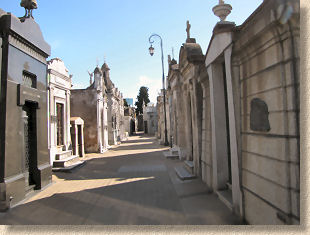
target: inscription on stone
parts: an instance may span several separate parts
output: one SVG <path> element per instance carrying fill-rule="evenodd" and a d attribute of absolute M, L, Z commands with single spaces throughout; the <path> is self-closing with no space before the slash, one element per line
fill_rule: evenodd
<path fill-rule="evenodd" d="M 269 113 L 267 104 L 262 100 L 258 98 L 254 98 L 251 102 L 250 122 L 250 126 L 251 130 L 255 131 L 259 131 L 266 132 L 270 131 Z"/>

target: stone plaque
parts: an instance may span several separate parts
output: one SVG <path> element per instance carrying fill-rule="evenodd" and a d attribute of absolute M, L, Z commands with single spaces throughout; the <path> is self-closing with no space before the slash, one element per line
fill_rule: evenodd
<path fill-rule="evenodd" d="M 266 103 L 262 100 L 258 98 L 254 98 L 251 102 L 250 122 L 250 126 L 251 130 L 255 131 L 259 131 L 266 132 L 270 131 L 269 114 L 268 107 Z"/>

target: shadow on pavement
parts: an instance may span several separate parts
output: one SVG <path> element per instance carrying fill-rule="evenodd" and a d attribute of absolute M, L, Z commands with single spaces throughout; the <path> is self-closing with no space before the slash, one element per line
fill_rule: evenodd
<path fill-rule="evenodd" d="M 29 202 L 13 208 L 5 214 L 0 216 L 0 224 L 14 225 L 12 224 L 63 225 L 97 224 L 106 225 L 162 225 L 213 224 L 238 224 L 238 222 L 229 211 L 218 199 L 214 194 L 205 192 L 204 185 L 200 180 L 185 183 L 177 181 L 173 169 L 174 161 L 167 160 L 163 155 L 159 147 L 154 144 L 133 145 L 134 149 L 159 149 L 155 151 L 136 153 L 129 151 L 127 155 L 126 150 L 133 150 L 127 146 L 119 146 L 111 150 L 112 155 L 119 150 L 121 155 L 105 156 L 88 160 L 85 166 L 70 174 L 59 172 L 55 173 L 57 183 L 39 194 L 37 198 L 32 198 Z M 141 142 L 134 139 L 131 143 Z M 147 138 L 144 142 L 150 142 Z"/>

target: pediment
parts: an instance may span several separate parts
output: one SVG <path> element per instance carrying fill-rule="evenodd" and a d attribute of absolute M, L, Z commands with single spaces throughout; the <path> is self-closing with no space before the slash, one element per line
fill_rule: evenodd
<path fill-rule="evenodd" d="M 218 57 L 222 55 L 225 50 L 232 42 L 233 36 L 232 32 L 223 32 L 225 33 L 220 33 L 213 36 L 210 43 L 206 54 L 206 58 L 205 62 L 206 66 L 210 65 L 213 61 L 215 61 Z"/>

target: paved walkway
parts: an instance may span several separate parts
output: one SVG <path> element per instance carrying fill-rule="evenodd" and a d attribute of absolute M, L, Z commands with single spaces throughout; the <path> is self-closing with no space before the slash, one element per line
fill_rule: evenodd
<path fill-rule="evenodd" d="M 178 224 L 182 225 L 193 224 L 237 224 L 238 220 L 219 200 L 215 195 L 209 192 L 205 185 L 199 179 L 183 182 L 176 177 L 173 167 L 182 163 L 178 160 L 166 159 L 161 152 L 166 149 L 159 145 L 153 137 L 135 136 L 122 144 L 113 148 L 104 154 L 90 154 L 86 156 L 87 164 L 71 173 L 57 173 L 53 175 L 53 184 L 49 187 L 35 195 L 22 204 L 15 207 L 6 213 L 0 214 L 0 224 L 28 224 L 57 225 L 64 224 L 75 225 L 86 224 L 91 225 L 96 224 L 125 225 L 143 225 Z"/>

